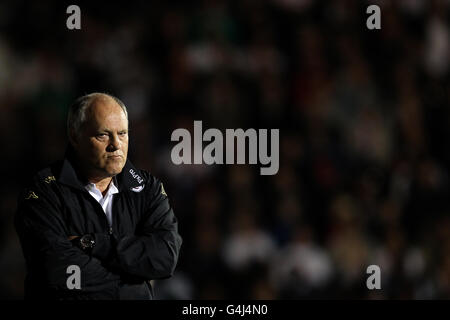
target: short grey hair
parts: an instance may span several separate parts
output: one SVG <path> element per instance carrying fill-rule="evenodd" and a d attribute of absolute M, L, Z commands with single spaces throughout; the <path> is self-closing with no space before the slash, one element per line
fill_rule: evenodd
<path fill-rule="evenodd" d="M 122 109 L 125 115 L 128 120 L 128 114 L 127 109 L 125 105 L 121 100 L 116 97 L 106 93 L 94 92 L 80 97 L 75 100 L 73 104 L 69 107 L 67 121 L 67 132 L 69 137 L 77 136 L 86 121 L 86 111 L 97 98 L 102 97 L 108 97 L 114 100 Z"/>

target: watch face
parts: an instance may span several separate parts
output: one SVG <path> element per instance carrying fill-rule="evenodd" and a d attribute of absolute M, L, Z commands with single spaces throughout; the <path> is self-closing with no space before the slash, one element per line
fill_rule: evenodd
<path fill-rule="evenodd" d="M 95 243 L 93 236 L 88 234 L 89 235 L 84 235 L 80 240 L 81 245 L 83 248 L 84 249 L 89 248 L 93 248 Z"/>

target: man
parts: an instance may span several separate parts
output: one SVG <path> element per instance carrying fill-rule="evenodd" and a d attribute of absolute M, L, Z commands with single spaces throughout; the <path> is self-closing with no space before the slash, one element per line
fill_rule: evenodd
<path fill-rule="evenodd" d="M 178 232 L 177 221 L 161 182 L 146 171 L 136 169 L 127 158 L 128 146 L 128 121 L 126 108 L 120 100 L 107 94 L 93 93 L 79 98 L 70 108 L 68 116 L 68 129 L 69 145 L 65 159 L 39 172 L 20 196 L 15 221 L 15 226 L 20 239 L 27 265 L 27 275 L 25 281 L 25 298 L 43 299 L 152 299 L 153 292 L 150 280 L 169 278 L 173 273 L 177 262 L 182 240 Z"/>

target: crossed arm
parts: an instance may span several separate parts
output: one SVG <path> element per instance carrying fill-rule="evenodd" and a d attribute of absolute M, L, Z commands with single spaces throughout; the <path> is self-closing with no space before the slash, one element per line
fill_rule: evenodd
<path fill-rule="evenodd" d="M 32 259 L 32 263 L 42 266 L 44 284 L 52 289 L 64 291 L 68 289 L 66 283 L 68 276 L 66 272 L 69 265 L 79 265 L 82 274 L 81 281 L 81 289 L 82 293 L 97 292 L 108 286 L 113 286 L 125 279 L 143 280 L 160 279 L 170 277 L 173 273 L 177 262 L 182 240 L 178 233 L 177 221 L 167 199 L 159 193 L 155 193 L 142 222 L 142 231 L 138 234 L 123 235 L 117 238 L 104 234 L 95 234 L 96 246 L 91 254 L 86 254 L 70 241 L 81 235 L 69 235 L 60 211 L 55 203 L 36 188 L 39 198 L 22 201 L 19 206 L 15 221 L 16 228 L 22 243 L 25 255 Z"/>

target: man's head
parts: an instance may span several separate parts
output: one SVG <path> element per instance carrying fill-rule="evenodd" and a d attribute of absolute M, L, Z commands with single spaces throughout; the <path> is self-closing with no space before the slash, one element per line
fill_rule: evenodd
<path fill-rule="evenodd" d="M 127 111 L 125 106 L 118 98 L 102 93 L 94 93 L 78 98 L 69 110 L 67 126 L 69 139 L 82 166 L 89 179 L 102 179 L 113 176 L 121 172 L 126 162 L 128 149 L 128 124 Z"/>

